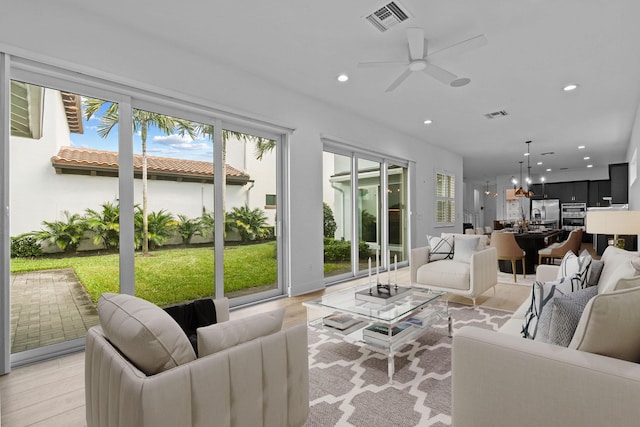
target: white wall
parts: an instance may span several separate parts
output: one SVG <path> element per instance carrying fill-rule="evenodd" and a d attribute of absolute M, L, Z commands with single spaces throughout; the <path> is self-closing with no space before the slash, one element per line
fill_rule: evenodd
<path fill-rule="evenodd" d="M 638 159 L 640 148 L 640 105 L 636 112 L 635 120 L 630 139 L 630 143 L 627 152 L 625 161 L 629 163 L 630 170 L 629 171 L 630 180 L 629 197 L 629 210 L 640 210 L 640 180 L 639 178 Z M 634 174 L 637 177 L 635 181 L 631 185 L 631 179 Z"/>
<path fill-rule="evenodd" d="M 98 49 L 92 37 L 67 37 L 52 20 L 36 18 L 38 22 L 31 22 L 32 32 L 17 31 L 17 23 L 8 22 L 4 28 L 0 28 L 0 38 L 10 52 L 15 46 L 25 49 L 22 53 L 65 61 L 68 67 L 84 69 L 88 72 L 108 76 L 115 80 L 160 88 L 175 95 L 198 98 L 280 123 L 294 126 L 296 130 L 291 137 L 290 154 L 290 193 L 291 205 L 289 229 L 291 237 L 291 287 L 294 294 L 304 293 L 323 287 L 322 194 L 322 134 L 334 135 L 365 148 L 396 157 L 415 161 L 415 204 L 412 210 L 415 217 L 414 246 L 426 245 L 426 235 L 449 231 L 460 231 L 462 222 L 462 191 L 458 191 L 456 226 L 436 228 L 434 224 L 433 206 L 435 169 L 443 169 L 455 175 L 458 185 L 462 189 L 462 160 L 461 156 L 433 146 L 360 117 L 356 113 L 339 109 L 257 78 L 250 73 L 216 64 L 207 59 L 183 50 L 171 50 L 165 45 L 133 43 L 119 31 L 109 31 L 111 45 L 121 49 Z M 111 29 L 95 21 L 90 23 L 78 21 L 76 31 L 94 34 Z"/>

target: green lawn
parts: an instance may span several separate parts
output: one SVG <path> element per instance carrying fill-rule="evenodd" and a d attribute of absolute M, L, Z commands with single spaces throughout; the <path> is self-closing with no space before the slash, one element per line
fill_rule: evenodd
<path fill-rule="evenodd" d="M 213 295 L 214 285 L 214 248 L 187 248 L 153 251 L 149 257 L 135 256 L 135 289 L 136 295 L 161 306 Z M 94 302 L 105 292 L 119 292 L 119 262 L 117 254 L 109 255 L 72 257 L 65 258 L 11 259 L 11 273 L 28 271 L 65 268 L 73 268 Z M 232 246 L 225 248 L 225 294 L 253 287 L 276 284 L 277 276 L 276 247 L 275 241 L 250 245 Z"/>

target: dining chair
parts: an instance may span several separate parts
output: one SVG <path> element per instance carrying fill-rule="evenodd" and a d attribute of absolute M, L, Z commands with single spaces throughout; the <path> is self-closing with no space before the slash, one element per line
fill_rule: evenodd
<path fill-rule="evenodd" d="M 583 231 L 582 229 L 575 229 L 570 232 L 568 237 L 565 241 L 554 243 L 545 248 L 538 250 L 538 265 L 542 264 L 543 259 L 545 259 L 549 262 L 553 262 L 554 259 L 561 259 L 565 256 L 567 252 L 571 251 L 576 255 L 578 255 L 582 241 Z"/>
<path fill-rule="evenodd" d="M 496 247 L 497 251 L 497 257 L 498 261 L 504 260 L 511 261 L 514 280 L 517 284 L 516 269 L 516 262 L 521 259 L 523 278 L 526 278 L 526 274 L 525 257 L 526 253 L 518 244 L 513 233 L 507 232 L 495 232 L 491 233 L 490 246 Z"/>

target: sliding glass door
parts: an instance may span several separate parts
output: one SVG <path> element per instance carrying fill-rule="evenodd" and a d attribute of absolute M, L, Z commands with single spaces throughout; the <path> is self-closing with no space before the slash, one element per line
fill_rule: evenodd
<path fill-rule="evenodd" d="M 163 307 L 205 297 L 229 297 L 232 307 L 285 293 L 286 213 L 286 136 L 260 122 L 258 128 L 223 120 L 204 107 L 158 97 L 102 81 L 89 84 L 59 69 L 52 73 L 45 67 L 40 74 L 32 63 L 11 68 L 7 57 L 0 53 L 0 89 L 2 130 L 3 163 L 0 171 L 1 195 L 10 215 L 1 219 L 2 232 L 2 338 L 3 358 L 0 374 L 15 366 L 82 349 L 87 329 L 97 324 L 97 301 L 104 292 L 133 294 Z"/>
<path fill-rule="evenodd" d="M 408 263 L 409 234 L 408 183 L 408 164 L 396 160 L 376 159 L 368 153 L 347 152 L 331 145 L 326 147 L 323 156 L 323 212 L 325 281 L 332 282 L 355 276 L 367 274 L 369 257 L 374 268 L 376 264 L 376 254 L 379 254 L 377 262 L 381 269 L 386 269 L 389 263 L 397 260 L 400 266 Z"/>

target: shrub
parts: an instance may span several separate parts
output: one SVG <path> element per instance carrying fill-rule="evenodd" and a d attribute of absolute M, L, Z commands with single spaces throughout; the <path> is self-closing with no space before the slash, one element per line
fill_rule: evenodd
<path fill-rule="evenodd" d="M 40 245 L 39 245 L 35 236 L 27 234 L 15 237 L 11 237 L 11 258 L 26 258 L 37 257 L 42 255 L 42 251 Z"/>
<path fill-rule="evenodd" d="M 332 209 L 327 203 L 323 202 L 323 215 L 324 237 L 327 238 L 334 238 L 337 227 Z"/>
<path fill-rule="evenodd" d="M 163 209 L 157 212 L 152 212 L 147 216 L 148 220 L 148 230 L 149 248 L 152 249 L 162 246 L 171 235 L 173 231 L 175 222 L 173 215 Z M 135 229 L 135 242 L 137 248 L 141 246 L 143 238 L 143 215 L 141 207 L 137 207 L 134 217 Z"/>
<path fill-rule="evenodd" d="M 191 243 L 192 237 L 196 235 L 203 235 L 205 227 L 199 218 L 191 219 L 184 215 L 178 215 L 178 219 L 175 225 L 176 231 L 181 238 L 183 243 L 185 246 Z"/>
<path fill-rule="evenodd" d="M 230 229 L 238 232 L 243 242 L 253 240 L 265 238 L 265 233 L 264 229 L 267 225 L 267 219 L 263 211 L 258 208 L 251 210 L 247 205 L 240 207 L 234 207 L 231 211 L 226 214 L 226 226 Z"/>
<path fill-rule="evenodd" d="M 101 206 L 102 210 L 98 211 L 91 209 L 86 209 L 86 219 L 88 229 L 94 232 L 93 244 L 98 245 L 102 243 L 107 250 L 119 247 L 119 206 L 106 201 Z"/>
<path fill-rule="evenodd" d="M 351 258 L 351 245 L 349 241 L 341 240 L 337 240 L 333 238 L 324 238 L 324 258 L 325 262 L 330 262 L 349 261 Z"/>
<path fill-rule="evenodd" d="M 64 211 L 66 221 L 54 221 L 52 222 L 42 221 L 46 228 L 34 234 L 39 241 L 46 241 L 57 246 L 66 253 L 76 252 L 79 245 L 84 238 L 84 234 L 88 227 L 85 219 L 81 216 L 77 214 L 71 215 L 68 211 Z"/>
<path fill-rule="evenodd" d="M 325 262 L 340 262 L 349 261 L 351 258 L 351 246 L 350 242 L 343 239 L 339 240 L 324 237 L 324 258 Z M 359 241 L 358 244 L 359 259 L 366 259 L 371 255 L 371 251 L 368 245 L 365 241 Z"/>

